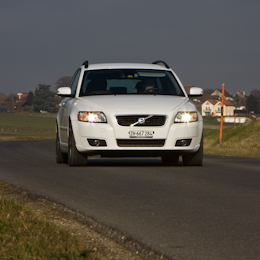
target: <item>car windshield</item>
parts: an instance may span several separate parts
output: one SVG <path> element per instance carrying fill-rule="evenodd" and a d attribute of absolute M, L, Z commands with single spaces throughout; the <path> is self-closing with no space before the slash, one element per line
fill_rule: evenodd
<path fill-rule="evenodd" d="M 156 70 L 130 69 L 105 69 L 103 70 L 94 70 L 86 71 L 83 78 L 82 85 L 80 91 L 79 96 L 100 95 L 135 94 L 149 95 L 150 94 L 185 96 L 182 90 L 174 76 L 170 71 Z"/>

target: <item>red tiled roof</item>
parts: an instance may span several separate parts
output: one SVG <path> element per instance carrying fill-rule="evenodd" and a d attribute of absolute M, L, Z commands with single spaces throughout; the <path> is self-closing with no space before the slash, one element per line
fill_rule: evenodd
<path fill-rule="evenodd" d="M 205 101 L 203 104 L 208 101 L 209 102 L 214 105 L 219 102 L 221 101 L 214 99 L 208 99 L 206 100 Z"/>
<path fill-rule="evenodd" d="M 20 92 L 16 94 L 16 98 L 19 100 L 20 99 L 22 99 L 28 96 L 28 93 L 22 93 Z M 22 95 L 17 95 L 20 94 Z M 20 97 L 19 98 L 19 96 L 20 96 Z"/>
<path fill-rule="evenodd" d="M 234 106 L 234 105 L 231 101 L 227 100 L 224 100 L 224 105 L 229 106 Z"/>
<path fill-rule="evenodd" d="M 221 102 L 221 100 L 209 99 L 207 99 L 203 104 L 208 101 L 209 102 L 214 105 L 219 102 Z M 229 106 L 234 106 L 234 105 L 231 101 L 227 100 L 224 100 L 224 105 Z"/>

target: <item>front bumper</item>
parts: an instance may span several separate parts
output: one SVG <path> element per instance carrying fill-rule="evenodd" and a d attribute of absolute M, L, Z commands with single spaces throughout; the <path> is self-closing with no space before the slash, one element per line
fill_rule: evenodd
<path fill-rule="evenodd" d="M 199 121 L 190 123 L 175 123 L 170 126 L 156 127 L 123 127 L 116 124 L 112 126 L 112 125 L 105 123 L 92 123 L 80 122 L 76 120 L 72 122 L 73 131 L 78 151 L 90 155 L 94 155 L 99 154 L 105 156 L 159 156 L 170 151 L 182 154 L 193 152 L 195 152 L 199 149 L 202 135 L 203 126 L 203 122 Z M 154 133 L 153 138 L 129 138 L 129 130 L 136 130 L 153 131 Z M 105 141 L 106 146 L 95 146 L 90 144 L 89 139 L 96 139 Z M 176 142 L 181 139 L 191 139 L 189 146 L 176 146 Z M 118 140 L 125 140 L 126 145 L 129 142 L 130 146 L 124 145 L 122 146 Z M 158 145 L 155 140 L 164 140 L 163 145 Z M 140 145 L 132 145 L 130 144 L 137 140 L 139 141 Z M 151 143 L 157 144 L 155 146 Z"/>

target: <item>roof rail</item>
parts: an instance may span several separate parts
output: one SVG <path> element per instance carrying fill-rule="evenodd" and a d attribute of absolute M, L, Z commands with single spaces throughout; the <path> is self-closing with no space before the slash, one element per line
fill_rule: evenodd
<path fill-rule="evenodd" d="M 167 68 L 169 69 L 170 67 L 163 61 L 159 60 L 154 62 L 151 64 L 156 64 L 161 63 Z"/>
<path fill-rule="evenodd" d="M 85 61 L 85 63 L 84 61 L 82 65 L 84 65 L 86 69 L 87 67 L 88 69 L 88 60 Z"/>

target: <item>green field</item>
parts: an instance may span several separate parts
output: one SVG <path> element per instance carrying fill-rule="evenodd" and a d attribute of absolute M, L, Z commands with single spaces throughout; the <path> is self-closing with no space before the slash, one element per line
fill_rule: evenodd
<path fill-rule="evenodd" d="M 51 139 L 55 139 L 55 116 L 57 115 L 51 114 L 45 114 L 47 115 L 39 114 L 26 115 L 12 114 L 0 114 L 0 140 L 32 140 Z"/>

